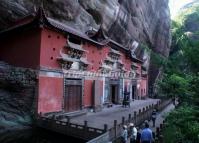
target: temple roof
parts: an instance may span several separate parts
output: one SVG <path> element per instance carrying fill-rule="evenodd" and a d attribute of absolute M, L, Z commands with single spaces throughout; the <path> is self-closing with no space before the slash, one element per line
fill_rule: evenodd
<path fill-rule="evenodd" d="M 26 16 L 31 19 L 29 20 L 23 21 L 22 23 L 18 23 L 18 24 L 5 30 L 1 31 L 0 32 L 0 37 L 5 35 L 6 34 L 10 33 L 8 32 L 20 31 L 21 29 L 33 27 L 37 26 L 42 27 L 46 27 L 60 32 L 64 34 L 70 34 L 78 37 L 82 39 L 90 42 L 98 46 L 104 46 L 109 45 L 115 49 L 120 49 L 126 52 L 127 56 L 128 56 L 133 60 L 137 62 L 143 63 L 143 61 L 128 54 L 130 53 L 129 49 L 118 43 L 110 39 L 106 36 L 105 35 L 101 26 L 97 31 L 93 31 L 93 33 L 86 35 L 86 33 L 81 33 L 83 32 L 78 31 L 73 28 L 54 19 L 50 18 L 46 16 L 43 9 L 41 7 L 37 12 L 37 13 Z"/>

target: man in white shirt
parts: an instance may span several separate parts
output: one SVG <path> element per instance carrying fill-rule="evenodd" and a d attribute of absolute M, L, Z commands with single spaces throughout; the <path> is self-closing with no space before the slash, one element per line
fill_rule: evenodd
<path fill-rule="evenodd" d="M 128 137 L 128 133 L 126 124 L 125 126 L 124 124 L 123 129 L 121 137 L 122 141 L 120 142 L 124 143 L 127 143 Z"/>
<path fill-rule="evenodd" d="M 130 123 L 130 143 L 136 143 L 137 134 L 137 130 L 134 124 L 132 123 Z"/>

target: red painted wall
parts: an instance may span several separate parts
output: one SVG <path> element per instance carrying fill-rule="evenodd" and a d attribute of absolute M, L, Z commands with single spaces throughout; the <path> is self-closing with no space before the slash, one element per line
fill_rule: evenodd
<path fill-rule="evenodd" d="M 146 88 L 147 82 L 147 80 L 143 78 L 142 80 L 141 78 L 141 84 L 140 89 L 142 93 L 141 97 L 142 96 L 146 96 L 147 92 L 147 86 Z"/>
<path fill-rule="evenodd" d="M 60 111 L 62 110 L 63 94 L 63 87 L 64 87 L 63 83 L 63 78 L 47 77 L 41 77 L 40 75 L 39 80 L 39 89 L 38 106 L 38 113 L 43 112 L 41 113 L 51 112 Z"/>
<path fill-rule="evenodd" d="M 54 69 L 60 69 L 61 67 L 58 62 L 57 59 L 57 57 L 60 57 L 60 50 L 63 49 L 66 44 L 66 38 L 61 34 L 57 32 L 44 28 L 42 31 L 41 44 L 41 48 L 40 63 L 41 67 L 44 67 Z"/>
<path fill-rule="evenodd" d="M 8 33 L 10 34 L 6 36 L 8 37 L 0 38 L 0 60 L 4 61 L 12 65 L 13 65 L 21 67 L 33 68 L 34 69 L 38 67 L 39 65 L 39 55 L 40 49 L 39 51 L 40 45 L 40 34 L 41 32 L 39 28 L 38 29 L 34 29 L 30 30 L 22 31 L 19 33 Z"/>
<path fill-rule="evenodd" d="M 94 99 L 93 90 L 93 84 L 94 80 L 85 80 L 84 85 L 85 86 L 84 93 L 84 105 L 85 107 L 89 107 L 93 105 L 93 99 L 94 101 L 93 97 Z M 97 93 L 98 94 L 94 96 L 100 96 L 100 98 L 96 98 L 100 100 L 98 103 L 102 102 L 101 101 L 101 99 L 103 95 L 103 80 L 98 80 L 99 84 L 100 83 L 98 87 L 98 89 L 96 89 Z"/>
<path fill-rule="evenodd" d="M 87 60 L 91 63 L 93 64 L 91 65 L 89 65 L 88 70 L 91 71 L 98 71 L 100 66 L 101 66 L 101 64 L 104 60 L 109 51 L 109 47 L 106 47 L 98 48 L 92 45 L 87 43 L 87 45 L 86 43 L 83 47 L 84 49 L 89 51 L 90 52 L 86 54 L 87 56 Z"/>
<path fill-rule="evenodd" d="M 131 58 L 129 58 L 122 53 L 121 58 L 121 59 L 124 64 L 125 69 L 129 71 L 131 70 L 131 66 L 132 62 L 130 59 Z"/>
<path fill-rule="evenodd" d="M 85 107 L 93 106 L 92 105 L 92 88 L 93 80 L 85 80 L 84 85 L 84 103 L 83 103 Z"/>

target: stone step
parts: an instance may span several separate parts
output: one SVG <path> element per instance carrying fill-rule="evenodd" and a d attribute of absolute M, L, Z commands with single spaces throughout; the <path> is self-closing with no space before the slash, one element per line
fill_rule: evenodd
<path fill-rule="evenodd" d="M 87 114 L 87 110 L 81 110 L 79 111 L 72 112 L 66 113 L 64 115 L 65 117 L 70 118 L 76 117 L 80 116 L 85 115 Z"/>
<path fill-rule="evenodd" d="M 68 119 L 69 117 L 69 119 L 80 116 L 87 114 L 87 110 L 78 110 L 80 111 L 68 112 L 58 112 L 50 113 L 46 113 L 45 116 L 51 118 L 53 117 L 58 120 Z"/>

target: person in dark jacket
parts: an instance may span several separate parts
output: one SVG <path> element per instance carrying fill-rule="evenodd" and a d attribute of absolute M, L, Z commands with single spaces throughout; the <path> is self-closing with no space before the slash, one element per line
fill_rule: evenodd
<path fill-rule="evenodd" d="M 153 127 L 155 127 L 156 115 L 157 114 L 155 108 L 152 113 L 152 117 Z"/>
<path fill-rule="evenodd" d="M 137 134 L 136 143 L 140 143 L 141 139 L 141 128 L 140 130 L 138 126 L 137 128 Z"/>

